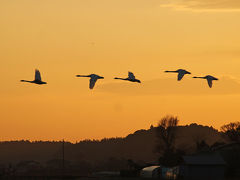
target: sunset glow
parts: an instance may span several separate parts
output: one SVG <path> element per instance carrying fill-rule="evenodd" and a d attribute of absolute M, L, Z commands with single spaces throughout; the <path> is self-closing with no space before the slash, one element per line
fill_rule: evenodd
<path fill-rule="evenodd" d="M 0 2 L 0 67 L 1 77 L 0 100 L 1 140 L 17 140 L 21 139 L 38 140 L 60 140 L 64 138 L 73 142 L 85 139 L 97 139 L 108 137 L 125 136 L 139 129 L 148 129 L 151 124 L 156 125 L 159 119 L 168 114 L 178 116 L 180 120 L 180 125 L 195 123 L 211 126 L 218 129 L 222 125 L 230 122 L 239 121 L 240 113 L 240 33 L 240 3 L 232 0 L 221 3 L 210 4 L 203 0 L 184 1 L 180 4 L 173 0 L 165 2 L 161 0 L 37 0 L 11 1 L 4 0 Z M 91 74 L 92 72 L 106 78 L 97 82 L 93 90 L 88 89 L 89 78 L 76 78 L 75 74 Z M 35 67 L 39 69 L 43 80 L 49 83 L 45 85 L 39 85 L 20 83 L 21 79 L 33 80 Z M 176 70 L 181 68 L 189 70 L 192 74 L 186 76 L 180 83 L 176 79 L 176 74 L 166 74 L 164 70 Z M 127 76 L 128 71 L 134 72 L 135 76 L 141 80 L 142 84 L 118 81 L 112 78 Z M 209 74 L 218 77 L 219 81 L 215 82 L 211 90 L 204 80 L 192 79 L 192 76 L 204 76 Z"/>

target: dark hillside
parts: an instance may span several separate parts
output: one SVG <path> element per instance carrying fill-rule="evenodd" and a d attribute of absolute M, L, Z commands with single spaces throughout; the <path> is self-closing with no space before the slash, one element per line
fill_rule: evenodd
<path fill-rule="evenodd" d="M 158 156 L 154 151 L 155 149 L 156 135 L 155 128 L 153 127 L 147 130 L 139 130 L 123 138 L 113 138 L 98 140 L 85 140 L 75 144 L 69 143 L 65 143 L 65 149 L 66 159 L 73 162 L 89 162 L 94 164 L 113 158 L 119 160 L 124 160 L 131 159 L 135 161 L 140 161 L 149 162 L 156 161 Z M 23 141 L 0 142 L 0 155 L 1 163 L 16 163 L 21 161 L 32 160 L 44 163 L 50 160 L 61 158 L 62 142 L 45 142 L 39 141 L 35 142 Z M 210 145 L 214 144 L 216 142 L 224 142 L 219 132 L 211 127 L 194 124 L 190 125 L 177 127 L 177 132 L 176 147 L 184 150 L 189 153 L 196 149 L 196 142 L 204 140 Z"/>

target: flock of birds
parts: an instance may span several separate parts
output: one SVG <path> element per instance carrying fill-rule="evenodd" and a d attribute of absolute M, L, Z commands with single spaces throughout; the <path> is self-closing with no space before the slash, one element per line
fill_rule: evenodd
<path fill-rule="evenodd" d="M 98 79 L 104 79 L 104 77 L 95 74 L 92 74 L 88 75 L 76 75 L 76 77 L 90 77 L 89 88 L 92 89 L 94 88 L 95 84 Z M 25 82 L 37 84 L 41 85 L 43 84 L 47 84 L 47 82 L 42 81 L 40 72 L 37 68 L 35 71 L 35 79 L 32 81 L 25 80 L 21 80 L 21 82 Z M 177 80 L 179 81 L 183 79 L 184 75 L 188 74 L 192 74 L 191 73 L 183 69 L 179 69 L 175 71 L 164 71 L 167 73 L 177 73 L 178 75 L 178 76 Z M 126 78 L 121 78 L 115 77 L 114 79 L 124 80 L 127 81 L 141 83 L 141 81 L 135 78 L 134 74 L 132 72 L 128 72 L 128 77 Z M 194 76 L 193 78 L 197 78 L 206 79 L 210 88 L 212 88 L 213 81 L 218 79 L 210 75 L 209 75 L 202 77 L 198 77 Z"/>

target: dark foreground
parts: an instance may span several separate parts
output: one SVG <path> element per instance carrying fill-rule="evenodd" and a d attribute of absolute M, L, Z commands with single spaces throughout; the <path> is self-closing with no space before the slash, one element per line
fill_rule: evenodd
<path fill-rule="evenodd" d="M 0 178 L 0 179 L 7 180 L 138 180 L 149 179 L 153 179 L 155 178 L 149 178 L 131 177 L 69 177 L 50 177 L 32 176 L 23 176 L 19 177 L 8 177 Z M 239 178 L 235 177 L 237 178 L 226 178 L 223 180 L 239 180 Z M 182 178 L 181 180 L 183 180 Z M 155 179 L 156 180 L 156 177 Z"/>

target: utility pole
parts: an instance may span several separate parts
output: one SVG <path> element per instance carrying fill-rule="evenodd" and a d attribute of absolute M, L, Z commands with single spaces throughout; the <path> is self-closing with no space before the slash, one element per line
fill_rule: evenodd
<path fill-rule="evenodd" d="M 62 145 L 62 166 L 63 170 L 62 168 L 62 175 L 64 179 L 65 171 L 65 157 L 64 144 L 65 143 L 63 138 Z"/>

